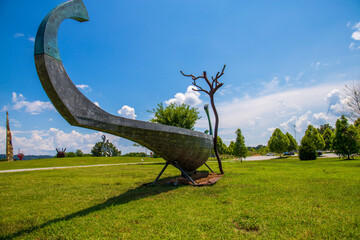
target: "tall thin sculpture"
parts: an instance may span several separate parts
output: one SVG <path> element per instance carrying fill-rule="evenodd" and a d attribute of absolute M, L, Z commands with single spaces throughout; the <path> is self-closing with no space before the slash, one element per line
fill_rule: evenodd
<path fill-rule="evenodd" d="M 7 161 L 14 161 L 13 148 L 12 141 L 12 137 L 10 129 L 9 120 L 8 110 L 7 112 L 6 110 L 6 127 L 7 131 L 6 144 L 6 157 Z"/>

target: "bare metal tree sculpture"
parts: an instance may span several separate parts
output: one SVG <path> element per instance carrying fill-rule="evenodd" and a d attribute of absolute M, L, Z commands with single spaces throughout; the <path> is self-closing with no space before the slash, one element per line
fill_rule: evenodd
<path fill-rule="evenodd" d="M 224 71 L 226 66 L 225 64 L 222 70 L 223 71 L 217 73 L 215 77 L 211 77 L 212 81 L 208 79 L 206 71 L 204 71 L 202 76 L 195 77 L 195 76 L 191 74 L 189 75 L 185 74 L 181 71 L 180 71 L 183 76 L 187 77 L 191 77 L 193 81 L 193 83 L 192 83 L 197 89 L 193 88 L 194 91 L 201 91 L 206 93 L 209 95 L 211 104 L 215 117 L 215 121 L 214 136 L 213 140 L 215 156 L 216 156 L 221 174 L 224 174 L 222 167 L 222 165 L 217 146 L 217 137 L 219 121 L 218 113 L 217 112 L 214 101 L 214 95 L 217 90 L 222 86 L 223 86 L 223 83 L 221 83 L 217 80 L 224 74 Z M 211 90 L 208 91 L 204 89 L 195 82 L 199 79 L 205 79 L 205 80 Z"/>

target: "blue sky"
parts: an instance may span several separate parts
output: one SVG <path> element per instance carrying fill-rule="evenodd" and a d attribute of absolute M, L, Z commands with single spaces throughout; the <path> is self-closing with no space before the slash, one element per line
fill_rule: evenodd
<path fill-rule="evenodd" d="M 202 0 L 192 1 L 186 0 L 136 1 L 108 0 L 104 1 L 84 0 L 91 21 L 80 23 L 69 19 L 64 21 L 60 27 L 58 39 L 62 61 L 71 79 L 91 101 L 98 103 L 103 109 L 113 114 L 146 121 L 153 117 L 147 110 L 152 110 L 159 102 L 184 102 L 200 108 L 203 118 L 196 124 L 196 130 L 203 131 L 208 128 L 202 105 L 209 102 L 208 95 L 195 93 L 189 88 L 191 80 L 182 76 L 180 70 L 189 74 L 200 75 L 205 70 L 212 76 L 226 64 L 225 74 L 220 79 L 224 84 L 215 97 L 220 117 L 220 135 L 226 143 L 235 139 L 235 129 L 241 128 L 248 146 L 266 144 L 274 128 L 278 127 L 294 135 L 294 127 L 299 141 L 308 124 L 318 125 L 329 122 L 333 125 L 346 101 L 343 91 L 345 84 L 360 80 L 360 1 L 276 1 Z M 66 147 L 70 152 L 79 149 L 89 153 L 94 143 L 101 140 L 102 133 L 71 126 L 55 111 L 41 85 L 36 73 L 33 57 L 34 39 L 38 26 L 47 13 L 63 1 L 54 0 L 20 1 L 5 0 L 0 2 L 0 21 L 2 25 L 0 68 L 1 75 L 0 106 L 0 153 L 5 153 L 5 110 L 9 110 L 15 153 L 20 147 L 25 154 L 55 154 L 56 147 Z M 106 135 L 122 152 L 139 151 L 130 142 L 111 135 Z"/>

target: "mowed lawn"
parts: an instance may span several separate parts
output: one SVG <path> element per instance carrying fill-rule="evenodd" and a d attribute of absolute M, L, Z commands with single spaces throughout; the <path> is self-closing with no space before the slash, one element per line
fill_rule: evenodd
<path fill-rule="evenodd" d="M 181 186 L 148 186 L 142 185 L 153 181 L 162 168 L 162 164 L 129 165 L 49 170 L 28 172 L 0 173 L 0 239 L 7 239 L 360 239 L 360 159 L 344 160 L 336 158 L 307 161 L 283 158 L 274 160 L 249 162 L 224 162 L 225 176 L 213 186 L 203 187 Z M 0 170 L 16 168 L 45 167 L 47 162 L 55 166 L 62 166 L 60 159 L 46 160 L 26 161 L 26 167 L 20 167 L 18 162 L 0 162 Z M 66 165 L 95 164 L 125 162 L 121 159 L 84 159 L 75 158 L 63 160 Z M 180 173 L 170 166 L 162 178 L 176 176 Z M 142 158 L 130 158 L 134 162 L 140 162 Z M 211 162 L 210 167 L 217 169 L 216 163 Z"/>

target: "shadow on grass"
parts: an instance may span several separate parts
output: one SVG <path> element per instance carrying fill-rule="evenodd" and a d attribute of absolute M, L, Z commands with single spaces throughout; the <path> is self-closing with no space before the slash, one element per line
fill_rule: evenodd
<path fill-rule="evenodd" d="M 125 204 L 129 202 L 138 200 L 144 198 L 153 196 L 170 191 L 182 186 L 182 185 L 176 186 L 178 187 L 173 186 L 163 185 L 151 185 L 152 181 L 151 183 L 147 183 L 133 189 L 131 189 L 115 197 L 110 198 L 104 202 L 96 205 L 73 213 L 59 218 L 54 219 L 37 226 L 30 227 L 8 235 L 3 238 L 0 237 L 0 239 L 12 239 L 20 236 L 24 234 L 27 234 L 32 232 L 46 227 L 52 224 L 63 221 L 67 221 L 78 217 L 82 217 L 95 212 L 100 211 L 109 207 L 119 205 Z M 163 178 L 162 180 L 170 179 L 174 177 Z"/>

